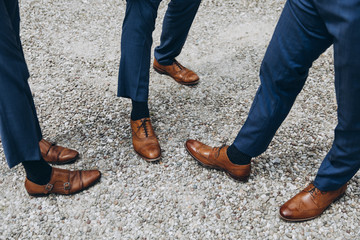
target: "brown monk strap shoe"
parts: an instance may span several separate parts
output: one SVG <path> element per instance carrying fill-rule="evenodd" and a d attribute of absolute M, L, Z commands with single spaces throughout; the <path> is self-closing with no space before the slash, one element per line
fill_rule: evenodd
<path fill-rule="evenodd" d="M 195 140 L 188 140 L 185 144 L 186 149 L 193 158 L 197 160 L 200 164 L 206 167 L 211 168 L 217 169 L 225 171 L 228 175 L 236 180 L 242 181 L 246 181 L 250 174 L 251 166 L 250 164 L 244 165 L 239 165 L 232 163 L 229 159 L 227 155 L 227 150 L 228 146 L 217 147 L 213 148 Z"/>
<path fill-rule="evenodd" d="M 43 196 L 52 193 L 67 195 L 76 193 L 81 191 L 91 186 L 97 182 L 101 178 L 101 174 L 98 170 L 74 171 L 66 170 L 64 169 L 52 168 L 51 178 L 48 184 L 44 185 L 39 185 L 32 182 L 26 178 L 25 183 L 25 187 L 29 195 L 36 196 Z"/>
<path fill-rule="evenodd" d="M 307 187 L 284 204 L 280 209 L 280 217 L 287 221 L 304 221 L 316 218 L 317 217 L 322 214 L 325 209 L 333 202 L 339 198 L 346 192 L 347 184 L 338 189 L 334 191 L 329 191 L 325 192 L 321 191 L 317 188 L 311 183 Z"/>
<path fill-rule="evenodd" d="M 154 59 L 153 67 L 156 72 L 167 75 L 171 77 L 177 82 L 184 85 L 194 85 L 198 83 L 199 79 L 198 75 L 191 70 L 183 66 L 178 62 L 175 59 L 172 65 L 162 65 L 158 63 L 156 59 Z"/>
<path fill-rule="evenodd" d="M 79 154 L 77 151 L 54 144 L 49 142 L 44 139 L 42 139 L 39 143 L 41 153 L 44 160 L 49 163 L 54 164 L 64 164 L 69 163 L 74 161 L 78 158 Z"/>
<path fill-rule="evenodd" d="M 160 146 L 154 131 L 151 124 L 150 118 L 144 118 L 135 121 L 131 120 L 132 136 L 132 140 L 134 149 L 136 153 L 145 160 L 149 162 L 155 161 L 161 159 L 161 151 Z"/>

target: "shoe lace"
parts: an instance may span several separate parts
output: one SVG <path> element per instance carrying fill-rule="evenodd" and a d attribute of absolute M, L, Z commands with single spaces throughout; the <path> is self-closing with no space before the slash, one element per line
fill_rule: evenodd
<path fill-rule="evenodd" d="M 174 64 L 177 65 L 180 69 L 181 70 L 185 67 L 183 66 L 176 60 L 174 60 Z"/>
<path fill-rule="evenodd" d="M 144 118 L 146 119 L 141 119 L 141 124 L 137 127 L 138 129 L 143 128 L 145 132 L 146 137 L 147 137 L 149 136 L 147 126 L 147 124 L 145 123 L 150 122 L 149 119 Z"/>
<path fill-rule="evenodd" d="M 307 191 L 309 193 L 314 197 L 319 193 L 321 194 L 325 194 L 326 192 L 320 190 L 314 186 L 314 187 Z"/>
<path fill-rule="evenodd" d="M 222 150 L 225 146 L 226 148 L 226 144 L 223 144 L 219 147 L 215 147 L 213 151 L 215 151 L 215 155 L 217 159 L 218 158 L 220 154 L 221 148 Z"/>

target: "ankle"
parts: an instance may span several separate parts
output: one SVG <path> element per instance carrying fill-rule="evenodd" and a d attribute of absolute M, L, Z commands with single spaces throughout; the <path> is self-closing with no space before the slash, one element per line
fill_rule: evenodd
<path fill-rule="evenodd" d="M 235 164 L 240 165 L 245 165 L 250 164 L 251 160 L 251 157 L 240 151 L 232 144 L 227 150 L 227 155 L 230 161 Z"/>
<path fill-rule="evenodd" d="M 135 121 L 140 119 L 150 117 L 149 113 L 148 102 L 139 102 L 132 100 L 132 107 L 131 116 L 131 120 Z"/>
<path fill-rule="evenodd" d="M 42 159 L 35 161 L 26 161 L 22 162 L 23 167 L 25 168 L 26 174 L 27 179 L 39 185 L 43 185 L 47 184 L 50 180 L 52 171 L 52 167 L 46 162 Z"/>

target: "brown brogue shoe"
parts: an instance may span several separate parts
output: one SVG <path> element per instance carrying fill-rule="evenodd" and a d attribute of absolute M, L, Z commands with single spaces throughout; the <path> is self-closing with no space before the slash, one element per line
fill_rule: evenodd
<path fill-rule="evenodd" d="M 236 180 L 242 181 L 246 181 L 250 174 L 251 168 L 251 164 L 243 165 L 239 165 L 232 163 L 229 159 L 227 155 L 227 150 L 228 146 L 218 147 L 213 148 L 195 140 L 186 140 L 185 147 L 189 154 L 200 163 L 205 167 L 217 169 L 225 171 L 229 176 Z"/>
<path fill-rule="evenodd" d="M 327 191 L 325 192 L 321 191 L 317 188 L 311 183 L 307 187 L 284 204 L 280 209 L 280 217 L 287 221 L 304 221 L 316 218 L 323 213 L 326 208 L 333 202 L 339 198 L 346 192 L 347 184 L 338 189 L 334 191 Z"/>
<path fill-rule="evenodd" d="M 161 151 L 160 146 L 152 126 L 151 123 L 150 118 L 145 118 L 135 121 L 131 120 L 132 135 L 132 139 L 133 145 L 135 152 L 139 154 L 143 159 L 149 162 L 156 161 L 161 158 Z"/>
<path fill-rule="evenodd" d="M 191 70 L 183 66 L 178 62 L 175 59 L 172 65 L 162 65 L 158 63 L 156 59 L 154 59 L 153 67 L 156 72 L 167 75 L 171 77 L 177 82 L 184 85 L 194 85 L 198 83 L 199 79 L 198 75 Z"/>
<path fill-rule="evenodd" d="M 52 168 L 51 178 L 48 184 L 44 185 L 39 185 L 32 182 L 26 178 L 25 183 L 25 187 L 29 195 L 34 196 L 43 196 L 52 193 L 66 195 L 73 194 L 81 191 L 93 185 L 100 179 L 101 175 L 100 171 L 96 170 L 76 171 L 65 170 L 65 169 Z"/>
<path fill-rule="evenodd" d="M 41 153 L 44 160 L 49 163 L 54 164 L 64 164 L 69 163 L 74 161 L 78 158 L 79 154 L 77 151 L 71 149 L 56 145 L 55 143 L 51 143 L 47 141 L 43 138 L 39 143 Z"/>

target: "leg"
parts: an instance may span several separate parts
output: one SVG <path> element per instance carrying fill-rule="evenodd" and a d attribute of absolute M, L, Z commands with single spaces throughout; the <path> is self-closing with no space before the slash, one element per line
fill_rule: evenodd
<path fill-rule="evenodd" d="M 52 163 L 61 164 L 71 162 L 75 160 L 78 155 L 77 151 L 59 146 L 51 145 L 51 148 L 44 145 L 44 143 L 49 143 L 45 140 L 40 140 L 40 150 L 43 158 L 48 162 Z M 4 2 L 12 28 L 16 36 L 16 44 L 20 47 L 21 52 L 23 56 L 23 52 L 20 37 L 20 25 L 19 6 L 17 0 L 6 0 Z M 33 102 L 32 98 L 28 100 L 31 101 L 31 106 L 33 110 L 34 117 L 37 122 L 37 116 L 35 106 Z M 41 128 L 37 128 L 38 134 L 40 136 L 42 136 L 40 129 Z M 36 125 L 39 125 L 38 121 Z M 52 151 L 55 149 L 57 151 Z M 48 150 L 51 149 L 51 151 Z"/>
<path fill-rule="evenodd" d="M 15 34 L 16 40 L 17 38 L 16 44 L 21 45 L 20 38 L 20 23 L 19 8 L 18 1 L 16 0 L 4 0 L 4 6 L 7 12 L 7 16 L 11 23 L 11 26 Z"/>
<path fill-rule="evenodd" d="M 156 47 L 154 55 L 157 61 L 162 65 L 171 65 L 176 57 L 179 55 L 184 45 L 189 31 L 198 9 L 200 4 L 201 0 L 172 0 L 169 4 L 164 20 L 163 25 L 161 38 L 161 42 L 160 46 Z"/>
<path fill-rule="evenodd" d="M 169 4 L 164 20 L 161 38 L 161 44 L 156 48 L 154 53 L 155 57 L 153 66 L 156 72 L 170 76 L 177 82 L 183 85 L 196 85 L 199 81 L 199 77 L 196 73 L 177 62 L 175 58 L 179 55 L 184 45 L 190 28 L 200 4 L 201 0 L 172 0 Z"/>
<path fill-rule="evenodd" d="M 235 140 L 234 145 L 241 152 L 252 157 L 257 156 L 265 151 L 278 128 L 286 117 L 290 110 L 296 97 L 301 90 L 308 75 L 308 70 L 311 66 L 313 61 L 332 44 L 332 38 L 328 33 L 322 20 L 315 9 L 309 1 L 293 0 L 289 0 L 286 4 L 278 23 L 271 41 L 264 58 L 260 71 L 260 76 L 261 84 L 258 90 L 246 121 Z"/>
<path fill-rule="evenodd" d="M 19 8 L 18 1 L 16 0 L 5 0 L 4 3 L 7 10 L 9 19 L 10 19 L 13 30 L 15 34 L 16 39 L 16 43 L 19 47 L 22 55 L 24 55 L 20 38 L 20 23 Z M 38 121 L 35 105 L 34 105 L 32 97 L 31 97 L 30 101 L 32 102 L 31 106 L 33 110 L 34 117 L 36 118 L 36 121 Z M 38 128 L 38 135 L 42 137 L 42 134 L 40 130 L 40 128 Z"/>
<path fill-rule="evenodd" d="M 154 29 L 158 6 L 161 0 L 127 0 L 126 12 L 122 30 L 121 49 L 121 56 L 119 73 L 118 94 L 119 97 L 126 97 L 139 102 L 147 102 L 148 98 L 149 77 L 150 59 L 152 40 L 152 33 Z"/>
<path fill-rule="evenodd" d="M 254 157 L 262 153 L 267 147 L 278 128 L 287 115 L 297 95 L 301 90 L 304 84 L 313 61 L 324 51 L 331 45 L 332 39 L 328 33 L 324 24 L 314 8 L 310 3 L 305 5 L 306 1 L 292 0 L 287 2 L 280 18 L 269 46 L 266 53 L 261 67 L 260 74 L 261 84 L 256 95 L 247 120 L 237 137 L 233 145 L 226 149 L 226 154 L 223 149 L 211 148 L 197 141 L 192 140 L 188 140 L 186 144 L 186 148 L 192 156 L 205 165 L 224 170 L 234 178 L 239 179 L 247 177 L 250 173 L 250 161 L 249 157 Z M 242 159 L 233 159 L 234 154 Z M 237 169 L 236 173 L 230 173 L 233 169 Z"/>
<path fill-rule="evenodd" d="M 41 131 L 39 126 L 31 93 L 27 80 L 29 76 L 21 46 L 19 34 L 19 17 L 17 0 L 0 0 L 0 109 L 0 133 L 5 154 L 9 167 L 12 167 L 22 162 L 27 174 L 25 186 L 29 194 L 33 195 L 54 193 L 67 194 L 77 192 L 95 183 L 100 177 L 100 172 L 96 170 L 86 171 L 71 171 L 52 168 L 42 159 L 39 147 L 39 142 L 41 138 Z"/>
<path fill-rule="evenodd" d="M 336 1 L 328 1 L 321 3 L 325 1 L 318 1 L 319 7 L 319 12 L 323 15 L 330 33 L 334 36 L 335 87 L 338 106 L 338 123 L 336 128 L 334 141 L 331 149 L 323 161 L 317 174 L 314 185 L 322 191 L 330 191 L 338 189 L 354 176 L 360 167 L 360 101 L 360 46 L 359 48 L 360 36 L 358 30 L 360 27 L 360 7 L 357 1 Z M 342 19 L 343 21 L 334 22 L 333 19 Z"/>
<path fill-rule="evenodd" d="M 13 6 L 17 6 L 17 1 L 1 0 L 0 3 L 0 64 L 0 80 L 1 90 L 0 99 L 0 129 L 2 142 L 7 161 L 10 167 L 12 167 L 23 161 L 29 161 L 41 159 L 39 148 L 39 142 L 42 137 L 41 132 L 36 115 L 31 92 L 27 80 L 29 76 L 28 71 L 20 44 L 18 32 L 18 9 Z M 11 10 L 9 15 L 8 7 Z"/>
<path fill-rule="evenodd" d="M 155 22 L 157 15 L 157 11 L 161 0 L 127 0 L 126 14 L 123 24 L 123 28 L 121 44 L 121 56 L 119 76 L 118 96 L 123 97 L 132 98 L 132 103 L 131 124 L 134 150 L 146 161 L 154 161 L 159 159 L 161 154 L 160 146 L 151 125 L 148 107 L 149 75 L 150 59 L 152 40 L 152 33 L 155 27 Z"/>

